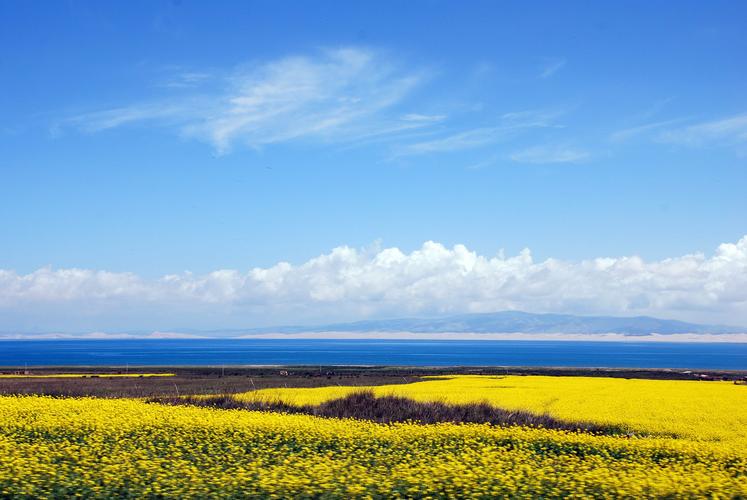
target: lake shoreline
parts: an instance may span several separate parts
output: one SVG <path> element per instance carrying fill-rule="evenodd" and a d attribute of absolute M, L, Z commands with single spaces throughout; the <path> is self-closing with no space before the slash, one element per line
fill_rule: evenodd
<path fill-rule="evenodd" d="M 218 365 L 214 366 L 196 365 L 130 365 L 126 367 L 118 365 L 53 365 L 28 367 L 18 366 L 0 366 L 0 374 L 7 374 L 26 370 L 31 375 L 74 374 L 118 374 L 127 372 L 133 375 L 141 372 L 150 374 L 173 373 L 177 376 L 194 377 L 335 377 L 415 377 L 461 375 L 485 375 L 504 376 L 508 375 L 537 376 L 571 376 L 674 380 L 743 380 L 747 375 L 747 370 L 730 370 L 708 369 L 699 370 L 664 368 L 619 368 L 597 367 L 547 366 L 388 366 L 372 365 L 248 365 Z"/>
<path fill-rule="evenodd" d="M 664 334 L 653 333 L 639 335 L 615 333 L 578 334 L 572 333 L 534 333 L 512 332 L 508 333 L 446 332 L 348 332 L 338 331 L 289 333 L 277 332 L 242 334 L 230 336 L 215 336 L 186 333 L 175 331 L 156 331 L 148 334 L 112 333 L 98 332 L 86 334 L 68 334 L 64 333 L 44 334 L 0 334 L 0 341 L 105 340 L 285 340 L 381 340 L 426 341 L 505 341 L 538 342 L 556 341 L 561 342 L 610 342 L 627 343 L 634 342 L 657 343 L 698 343 L 702 344 L 721 343 L 747 344 L 747 333 L 702 334 L 698 333 Z"/>

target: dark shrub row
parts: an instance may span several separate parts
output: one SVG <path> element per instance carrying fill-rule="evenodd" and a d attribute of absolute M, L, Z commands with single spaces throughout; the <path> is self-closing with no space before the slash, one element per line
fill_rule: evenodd
<path fill-rule="evenodd" d="M 458 404 L 447 404 L 439 402 L 419 402 L 408 398 L 391 396 L 376 397 L 372 391 L 360 391 L 338 399 L 331 400 L 316 406 L 311 405 L 297 406 L 278 401 L 240 401 L 229 395 L 198 398 L 194 397 L 170 397 L 152 398 L 148 402 L 165 404 L 202 406 L 226 409 L 238 409 L 303 414 L 334 418 L 353 418 L 373 421 L 379 423 L 414 422 L 429 424 L 444 422 L 459 423 L 487 423 L 500 426 L 526 426 L 604 434 L 615 434 L 624 433 L 623 429 L 589 423 L 577 423 L 562 421 L 548 415 L 539 415 L 524 411 L 511 411 L 495 407 L 486 403 Z"/>

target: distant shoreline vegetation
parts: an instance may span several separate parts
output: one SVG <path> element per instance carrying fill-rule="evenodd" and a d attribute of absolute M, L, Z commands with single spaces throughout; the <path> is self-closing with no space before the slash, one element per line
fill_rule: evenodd
<path fill-rule="evenodd" d="M 120 378 L 163 377 L 172 377 L 176 375 L 173 373 L 131 373 L 127 374 L 97 373 L 64 373 L 42 374 L 31 374 L 15 373 L 13 374 L 0 374 L 0 378 L 30 378 L 34 379 L 55 378 Z"/>

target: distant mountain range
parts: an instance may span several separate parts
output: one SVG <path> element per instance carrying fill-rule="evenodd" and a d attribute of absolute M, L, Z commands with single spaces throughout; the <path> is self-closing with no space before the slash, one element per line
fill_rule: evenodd
<path fill-rule="evenodd" d="M 333 332 L 364 333 L 396 333 L 400 332 L 421 333 L 543 333 L 598 334 L 613 333 L 631 336 L 649 335 L 653 333 L 664 335 L 689 333 L 702 334 L 722 334 L 747 333 L 747 328 L 689 323 L 680 321 L 660 319 L 646 316 L 626 317 L 600 316 L 581 316 L 562 314 L 537 314 L 515 311 L 457 315 L 439 318 L 410 318 L 379 320 L 372 320 L 311 326 L 289 326 L 269 327 L 235 330 L 219 330 L 207 332 L 210 336 L 228 336 L 275 333 L 287 334 Z"/>
<path fill-rule="evenodd" d="M 704 340 L 712 335 L 723 335 L 722 341 L 747 342 L 747 327 L 737 327 L 718 325 L 706 325 L 644 316 L 628 317 L 600 316 L 580 316 L 564 314 L 536 314 L 517 311 L 494 312 L 496 313 L 465 314 L 436 318 L 409 318 L 362 321 L 309 326 L 283 326 L 237 329 L 204 330 L 177 328 L 164 331 L 115 331 L 82 333 L 64 332 L 0 332 L 0 339 L 124 339 L 233 338 L 275 338 L 287 335 L 305 338 L 323 338 L 325 333 L 335 338 L 354 338 L 359 335 L 363 338 L 416 338 L 421 333 L 424 339 L 437 334 L 447 334 L 443 338 L 479 338 L 480 334 L 486 334 L 484 338 L 507 337 L 521 339 L 542 339 L 543 335 L 555 339 L 574 339 L 574 334 L 593 341 L 593 336 L 598 335 L 600 340 L 612 340 L 611 336 L 624 337 L 657 337 L 681 334 L 679 340 Z"/>

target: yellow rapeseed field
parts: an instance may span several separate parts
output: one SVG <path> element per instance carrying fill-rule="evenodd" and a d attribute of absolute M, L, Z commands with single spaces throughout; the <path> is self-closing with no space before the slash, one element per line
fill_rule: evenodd
<path fill-rule="evenodd" d="M 115 497 L 146 498 L 265 497 L 275 498 L 496 497 L 534 498 L 539 497 L 617 497 L 720 498 L 747 497 L 747 456 L 743 451 L 688 439 L 598 436 L 540 429 L 447 424 L 429 425 L 407 424 L 385 425 L 359 421 L 182 406 L 174 407 L 123 399 L 58 399 L 41 396 L 0 397 L 0 497 L 23 498 Z M 504 379 L 491 379 L 497 385 Z"/>
<path fill-rule="evenodd" d="M 563 420 L 592 422 L 626 427 L 632 432 L 671 435 L 694 440 L 715 442 L 721 447 L 730 447 L 747 451 L 747 386 L 734 384 L 730 382 L 630 379 L 595 377 L 514 376 L 451 376 L 447 377 L 433 377 L 425 381 L 410 384 L 369 387 L 378 395 L 398 395 L 421 401 L 440 401 L 450 403 L 461 403 L 487 401 L 495 406 L 507 409 L 521 409 L 542 414 L 546 413 Z M 268 389 L 242 394 L 237 398 L 247 400 L 256 399 L 279 400 L 293 404 L 316 404 L 361 390 L 361 387 L 322 387 L 320 388 Z"/>

